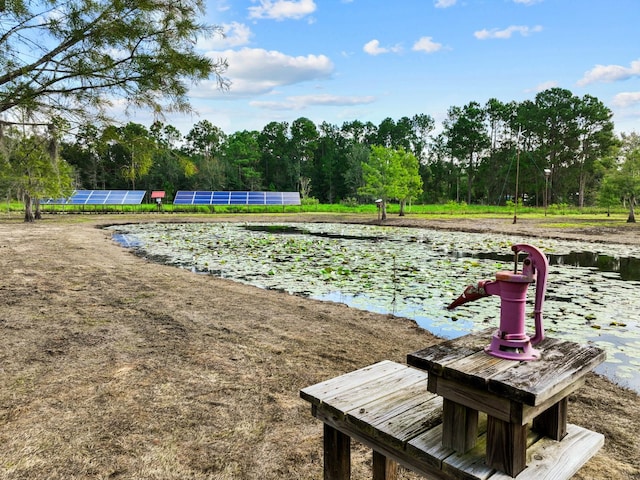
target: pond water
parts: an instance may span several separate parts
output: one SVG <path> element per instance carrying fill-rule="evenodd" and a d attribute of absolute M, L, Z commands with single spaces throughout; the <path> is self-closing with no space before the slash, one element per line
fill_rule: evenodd
<path fill-rule="evenodd" d="M 302 224 L 190 223 L 124 225 L 111 227 L 115 240 L 149 259 L 202 273 L 207 273 L 264 288 L 276 289 L 317 299 L 344 303 L 356 308 L 413 319 L 422 327 L 442 337 L 451 338 L 499 324 L 499 297 L 487 297 L 449 311 L 444 308 L 468 286 L 482 279 L 494 279 L 496 271 L 513 269 L 513 256 L 509 247 L 516 243 L 530 243 L 543 250 L 549 259 L 548 285 L 544 309 L 544 324 L 547 335 L 595 345 L 607 351 L 607 361 L 596 370 L 622 385 L 640 391 L 640 294 L 640 247 L 483 234 L 389 227 L 336 224 Z M 533 334 L 533 319 L 527 319 L 528 330 Z M 533 286 L 529 291 L 529 301 L 533 301 Z"/>

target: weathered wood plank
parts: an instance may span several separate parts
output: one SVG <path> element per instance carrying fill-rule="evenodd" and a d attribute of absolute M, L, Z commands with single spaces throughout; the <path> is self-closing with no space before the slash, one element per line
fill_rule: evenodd
<path fill-rule="evenodd" d="M 567 436 L 559 443 L 544 436 L 527 450 L 527 468 L 517 476 L 515 480 L 562 480 L 569 479 L 604 445 L 604 436 L 600 434 L 569 423 L 567 430 Z M 497 471 L 489 480 L 513 480 L 506 474 Z"/>
<path fill-rule="evenodd" d="M 535 406 L 517 404 L 517 406 L 521 408 L 521 411 L 517 411 L 514 406 L 512 410 L 512 422 L 520 421 L 522 424 L 531 422 L 533 419 L 558 402 L 567 397 L 572 393 L 584 385 L 586 380 L 584 377 L 577 380 L 573 383 L 569 385 L 564 389 Z"/>
<path fill-rule="evenodd" d="M 517 366 L 517 371 L 506 371 L 496 375 L 488 380 L 488 386 L 489 390 L 533 406 L 540 404 L 592 370 L 606 359 L 606 354 L 603 350 L 593 346 L 579 345 L 573 342 L 565 342 L 556 343 L 542 351 L 542 359 L 538 361 L 522 362 Z"/>
<path fill-rule="evenodd" d="M 507 372 L 512 373 L 524 363 L 536 363 L 540 368 L 544 368 L 544 362 L 535 361 L 531 362 L 521 362 L 499 358 L 485 352 L 485 347 L 489 344 L 492 331 L 483 331 L 483 332 L 452 340 L 438 346 L 437 351 L 431 347 L 411 355 L 411 364 L 424 362 L 426 370 L 442 377 L 461 381 L 479 388 L 486 388 L 489 381 L 496 376 Z M 559 339 L 547 338 L 539 346 L 543 352 L 545 348 L 552 348 L 557 344 L 567 343 Z M 445 356 L 439 349 L 441 345 L 449 349 Z M 460 342 L 460 347 L 456 344 Z"/>
<path fill-rule="evenodd" d="M 455 454 L 450 456 L 443 460 L 442 469 L 451 479 L 462 480 L 487 480 L 496 471 L 485 464 L 486 435 L 482 435 L 478 440 L 475 447 L 464 454 Z"/>
<path fill-rule="evenodd" d="M 508 420 L 511 418 L 512 402 L 505 398 L 499 397 L 490 393 L 485 390 L 471 387 L 459 382 L 438 377 L 436 394 L 470 408 L 473 408 L 504 420 Z"/>
<path fill-rule="evenodd" d="M 358 383 L 354 382 L 350 382 L 351 388 L 344 390 L 341 389 L 338 393 L 331 392 L 323 396 L 321 400 L 336 409 L 342 412 L 346 412 L 362 408 L 369 403 L 378 399 L 384 398 L 397 392 L 401 392 L 415 384 L 427 384 L 426 373 L 406 366 L 402 369 L 400 369 L 383 376 Z"/>
<path fill-rule="evenodd" d="M 381 397 L 374 397 L 360 407 L 357 411 L 359 419 L 374 425 L 382 423 L 400 414 L 404 411 L 437 397 L 427 390 L 427 373 L 410 369 L 418 373 L 417 379 L 414 383 L 407 382 L 405 388 L 385 391 L 385 395 Z M 345 413 L 351 414 L 355 414 L 354 410 L 350 410 Z M 416 378 L 413 374 L 410 378 Z"/>
<path fill-rule="evenodd" d="M 441 470 L 443 460 L 455 453 L 453 449 L 442 446 L 442 425 L 438 425 L 430 430 L 424 432 L 409 441 L 406 446 L 406 452 L 409 458 L 413 458 L 436 469 Z"/>
<path fill-rule="evenodd" d="M 420 433 L 433 427 L 441 422 L 442 398 L 431 393 L 426 390 L 426 380 L 410 387 L 403 391 L 397 391 L 389 395 L 378 398 L 360 408 L 348 411 L 345 415 L 346 421 L 353 423 L 368 434 L 387 437 L 389 443 L 395 443 L 401 448 L 403 444 Z"/>
<path fill-rule="evenodd" d="M 391 361 L 385 360 L 380 362 L 339 376 L 307 387 L 300 390 L 300 397 L 312 403 L 317 403 L 323 398 L 330 398 L 336 396 L 341 392 L 349 390 L 355 384 L 359 384 L 382 377 L 396 371 L 403 370 L 407 366 Z"/>
<path fill-rule="evenodd" d="M 485 453 L 487 438 L 486 434 L 487 430 L 487 418 L 482 414 L 479 424 L 479 430 L 480 434 L 476 447 L 465 454 L 455 453 L 445 458 L 441 467 L 449 476 L 453 480 L 493 480 L 496 470 L 487 466 Z M 541 437 L 534 432 L 529 432 L 527 439 L 527 447 L 534 445 Z M 565 479 L 553 479 L 556 480 L 567 480 Z"/>
<path fill-rule="evenodd" d="M 430 429 L 441 422 L 442 408 L 442 399 L 439 397 L 433 397 L 427 401 L 405 410 L 393 417 L 391 417 L 386 421 L 379 422 L 375 424 L 368 424 L 358 418 L 359 413 L 355 411 L 353 415 L 347 415 L 346 421 L 357 425 L 365 432 L 369 432 L 373 436 L 379 437 L 384 442 L 397 448 L 403 448 L 406 443 L 421 433 Z"/>
<path fill-rule="evenodd" d="M 464 380 L 468 384 L 480 388 L 486 388 L 488 379 L 513 367 L 513 361 L 506 360 L 495 357 L 486 353 L 483 349 L 443 366 L 443 377 L 447 378 Z"/>
<path fill-rule="evenodd" d="M 435 393 L 449 399 L 466 406 L 489 414 L 497 418 L 522 425 L 529 423 L 536 417 L 561 400 L 580 388 L 584 383 L 584 378 L 578 380 L 544 402 L 534 407 L 522 404 L 483 390 L 471 387 L 461 383 L 436 377 L 437 381 L 433 382 L 436 386 Z"/>
<path fill-rule="evenodd" d="M 492 328 L 473 334 L 468 335 L 436 344 L 421 350 L 407 355 L 407 363 L 412 366 L 423 369 L 441 376 L 444 367 L 449 363 L 455 361 L 460 358 L 470 355 L 483 349 L 488 343 L 490 335 L 496 330 Z"/>

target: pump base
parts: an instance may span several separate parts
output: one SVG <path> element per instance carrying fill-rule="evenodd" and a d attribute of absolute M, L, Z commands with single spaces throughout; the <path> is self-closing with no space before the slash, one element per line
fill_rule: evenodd
<path fill-rule="evenodd" d="M 493 336 L 490 345 L 485 348 L 485 352 L 493 356 L 509 360 L 522 361 L 530 361 L 540 359 L 540 352 L 532 347 L 529 336 L 525 335 L 521 338 L 513 339 L 502 338 L 499 332 Z"/>

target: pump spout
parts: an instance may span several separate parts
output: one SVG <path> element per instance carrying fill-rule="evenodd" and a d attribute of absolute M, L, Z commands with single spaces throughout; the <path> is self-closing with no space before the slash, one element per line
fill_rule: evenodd
<path fill-rule="evenodd" d="M 496 294 L 493 287 L 496 282 L 491 280 L 480 280 L 477 285 L 471 285 L 467 286 L 461 295 L 446 307 L 449 311 L 463 304 L 485 297 Z"/>

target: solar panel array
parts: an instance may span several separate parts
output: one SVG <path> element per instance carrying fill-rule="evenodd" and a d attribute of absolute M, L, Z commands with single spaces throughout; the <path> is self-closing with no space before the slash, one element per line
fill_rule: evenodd
<path fill-rule="evenodd" d="M 137 205 L 141 204 L 147 191 L 141 190 L 76 190 L 69 198 L 49 199 L 42 203 L 53 205 Z"/>
<path fill-rule="evenodd" d="M 177 191 L 173 203 L 175 205 L 266 205 L 301 205 L 300 192 L 271 192 L 249 191 Z M 40 203 L 47 205 L 141 205 L 146 193 L 144 190 L 77 190 L 69 198 L 47 199 Z"/>
<path fill-rule="evenodd" d="M 301 203 L 299 192 L 271 192 L 249 191 L 178 191 L 174 198 L 173 204 L 176 205 L 300 205 Z"/>

